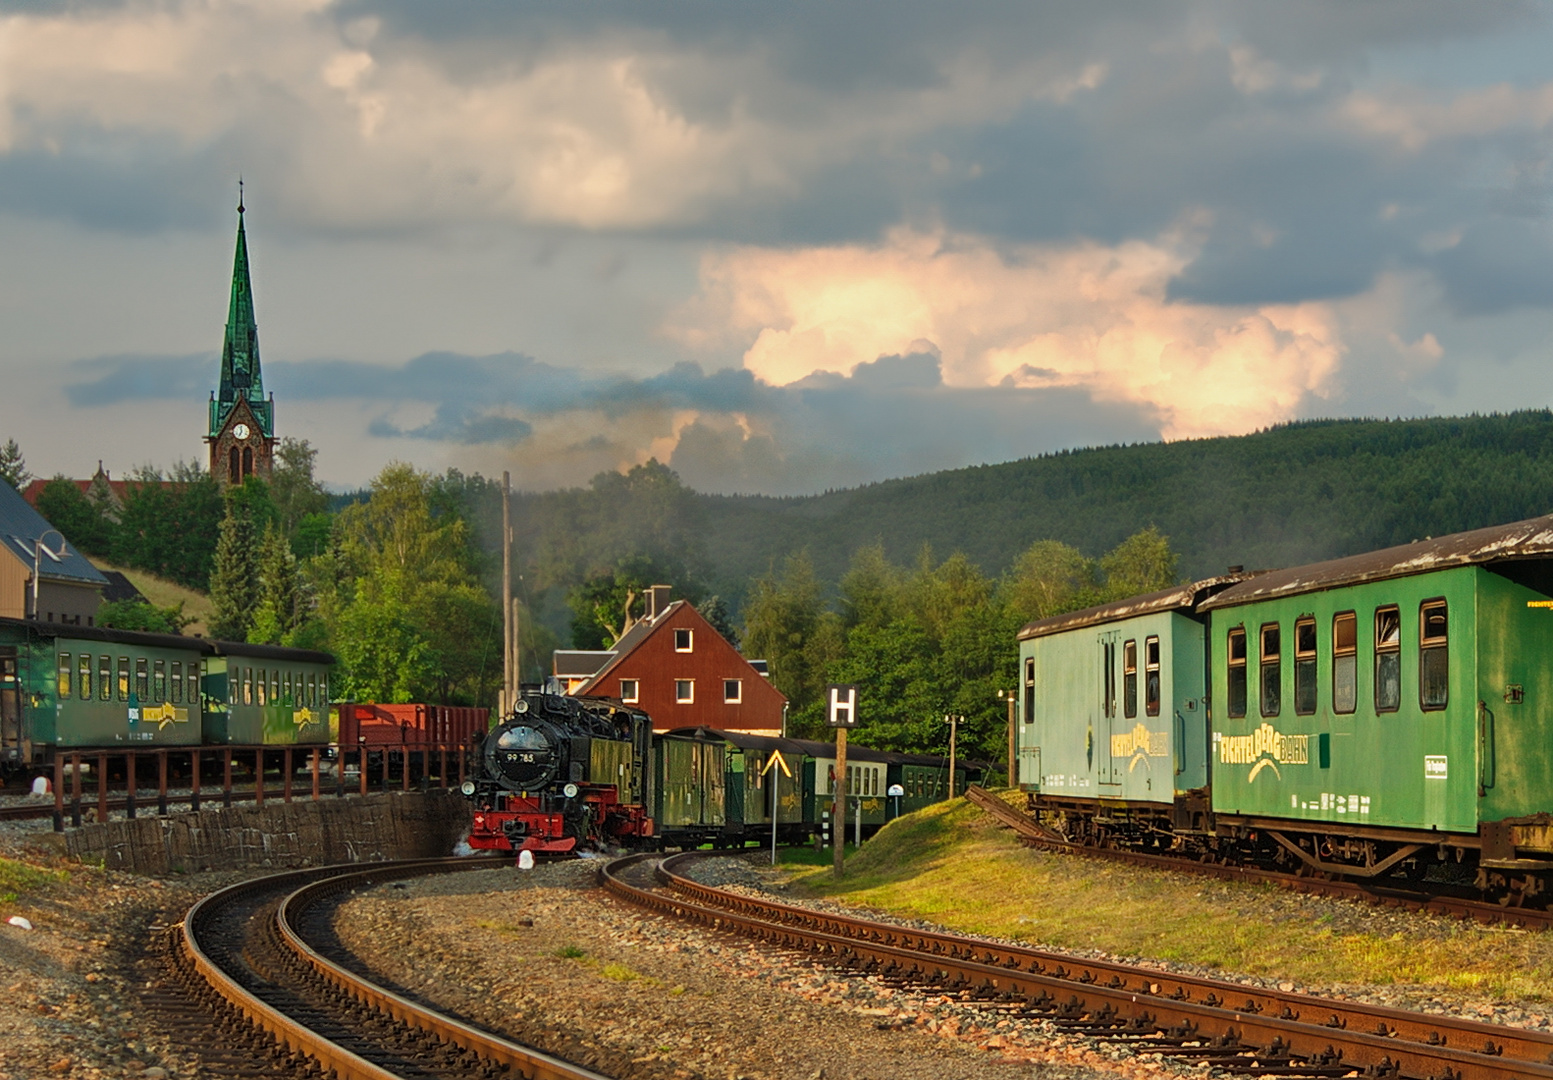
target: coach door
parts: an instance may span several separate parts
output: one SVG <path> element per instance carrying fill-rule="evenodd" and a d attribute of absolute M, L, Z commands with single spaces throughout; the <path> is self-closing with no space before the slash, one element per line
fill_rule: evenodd
<path fill-rule="evenodd" d="M 17 761 L 21 759 L 21 696 L 19 679 L 17 649 L 13 648 L 0 648 L 0 760 Z"/>
<path fill-rule="evenodd" d="M 1121 779 L 1111 752 L 1112 736 L 1121 722 L 1118 718 L 1118 671 L 1120 647 L 1116 632 L 1101 636 L 1100 643 L 1101 665 L 1101 721 L 1096 727 L 1096 744 L 1093 748 L 1099 783 L 1103 785 L 1117 785 Z"/>

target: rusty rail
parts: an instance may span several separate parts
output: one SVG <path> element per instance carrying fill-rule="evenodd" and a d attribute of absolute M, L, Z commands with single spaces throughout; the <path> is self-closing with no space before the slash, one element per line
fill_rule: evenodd
<path fill-rule="evenodd" d="M 214 893 L 197 903 L 185 916 L 180 942 L 185 958 L 218 995 L 253 1025 L 290 1051 L 312 1059 L 340 1080 L 397 1080 L 396 1074 L 319 1034 L 302 1021 L 279 1010 L 246 989 L 236 977 L 212 959 L 199 938 L 203 928 L 223 906 L 297 885 L 281 902 L 275 914 L 280 937 L 308 968 L 351 998 L 399 1022 L 472 1053 L 496 1068 L 511 1068 L 531 1080 L 607 1080 L 598 1074 L 479 1030 L 411 1002 L 326 959 L 303 940 L 293 924 L 307 908 L 330 895 L 369 883 L 426 874 L 507 865 L 507 859 L 449 859 L 399 861 L 364 869 L 359 866 L 341 866 L 282 874 L 245 882 Z"/>
<path fill-rule="evenodd" d="M 605 867 L 605 885 L 613 894 L 669 915 L 765 940 L 781 947 L 810 950 L 838 964 L 963 991 L 992 1002 L 1027 1002 L 1038 1014 L 1128 1021 L 1114 1029 L 1119 1039 L 1158 1038 L 1161 1050 L 1188 1061 L 1210 1058 L 1218 1065 L 1265 1068 L 1270 1057 L 1292 1062 L 1284 1071 L 1341 1075 L 1348 1070 L 1370 1068 L 1380 1075 L 1488 1080 L 1510 1077 L 1553 1078 L 1553 1067 L 1546 1063 L 1553 1039 L 1535 1032 L 1274 991 L 1120 964 L 1094 961 L 947 934 L 867 921 L 734 894 L 696 883 L 673 871 L 697 852 L 666 859 L 659 872 L 672 891 L 643 890 L 622 880 L 621 871 L 636 858 Z"/>
<path fill-rule="evenodd" d="M 1206 863 L 1172 856 L 1075 844 L 1049 830 L 984 789 L 971 784 L 965 798 L 1016 833 L 1024 844 L 1053 852 L 1236 881 L 1275 885 L 1292 891 L 1383 906 L 1470 919 L 1486 924 L 1501 924 L 1528 929 L 1553 929 L 1553 911 L 1531 908 L 1518 908 L 1446 895 L 1411 892 L 1404 889 L 1329 878 L 1309 877 L 1225 863 Z"/>

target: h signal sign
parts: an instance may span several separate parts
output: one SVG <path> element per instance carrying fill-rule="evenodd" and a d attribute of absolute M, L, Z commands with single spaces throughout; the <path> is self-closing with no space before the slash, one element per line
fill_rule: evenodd
<path fill-rule="evenodd" d="M 856 726 L 857 718 L 857 705 L 858 687 L 852 684 L 832 684 L 827 687 L 827 720 L 830 727 L 849 729 Z"/>

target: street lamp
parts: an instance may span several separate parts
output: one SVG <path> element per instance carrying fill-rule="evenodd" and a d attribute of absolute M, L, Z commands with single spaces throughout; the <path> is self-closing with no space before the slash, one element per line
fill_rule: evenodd
<path fill-rule="evenodd" d="M 39 601 L 39 581 L 41 574 L 41 559 L 43 552 L 47 551 L 50 557 L 57 562 L 61 560 L 66 550 L 64 536 L 55 529 L 49 529 L 34 541 L 34 573 L 32 577 L 32 619 L 38 620 Z M 59 537 L 59 552 L 48 549 L 44 542 L 45 538 L 51 534 Z"/>

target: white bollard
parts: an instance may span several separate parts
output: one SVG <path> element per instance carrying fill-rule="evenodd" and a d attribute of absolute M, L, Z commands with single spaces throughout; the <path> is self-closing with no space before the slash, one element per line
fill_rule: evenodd
<path fill-rule="evenodd" d="M 535 862 L 533 854 L 531 850 L 525 849 L 520 852 L 517 865 L 520 870 L 529 870 L 533 869 Z"/>
<path fill-rule="evenodd" d="M 52 793 L 51 782 L 48 777 L 42 776 L 38 776 L 33 780 L 31 788 L 31 794 L 35 796 L 47 796 Z"/>

